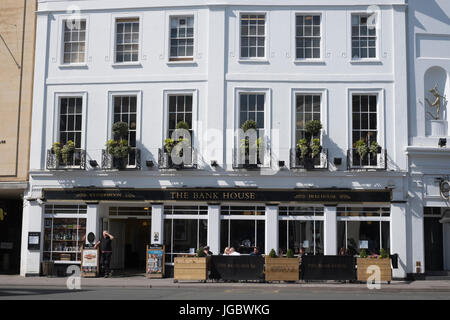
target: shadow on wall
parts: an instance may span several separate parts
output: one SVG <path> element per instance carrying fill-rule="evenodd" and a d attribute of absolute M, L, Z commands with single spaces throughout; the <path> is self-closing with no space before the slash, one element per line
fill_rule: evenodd
<path fill-rule="evenodd" d="M 450 18 L 447 14 L 442 8 L 442 4 L 446 3 L 449 0 L 425 0 L 427 1 L 419 0 L 409 0 L 410 7 L 414 2 L 414 11 L 421 13 L 427 16 L 437 20 L 447 25 L 450 25 Z M 427 31 L 425 26 L 421 23 L 416 14 L 414 16 L 414 25 L 421 28 L 425 31 Z"/>

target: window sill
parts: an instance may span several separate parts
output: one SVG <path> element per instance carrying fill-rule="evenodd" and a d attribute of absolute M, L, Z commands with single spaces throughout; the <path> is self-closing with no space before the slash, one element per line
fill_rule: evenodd
<path fill-rule="evenodd" d="M 258 64 L 269 64 L 269 60 L 265 59 L 253 59 L 239 58 L 238 61 L 238 63 Z"/>
<path fill-rule="evenodd" d="M 134 67 L 138 68 L 142 68 L 142 66 L 141 62 L 127 62 L 123 63 L 113 63 L 111 66 L 114 68 L 130 68 Z"/>
<path fill-rule="evenodd" d="M 169 61 L 166 62 L 167 65 L 192 65 L 197 66 L 197 62 L 192 58 L 193 59 L 182 59 L 180 60 L 176 58 L 169 58 Z"/>
<path fill-rule="evenodd" d="M 309 65 L 307 64 L 314 65 L 325 65 L 326 63 L 324 60 L 320 59 L 297 59 L 293 61 L 294 64 L 303 65 Z"/>
<path fill-rule="evenodd" d="M 76 63 L 74 64 L 60 64 L 58 67 L 61 69 L 87 69 L 88 67 L 87 63 Z"/>
<path fill-rule="evenodd" d="M 381 65 L 383 64 L 381 60 L 377 59 L 353 59 L 349 61 L 351 64 L 360 65 Z"/>

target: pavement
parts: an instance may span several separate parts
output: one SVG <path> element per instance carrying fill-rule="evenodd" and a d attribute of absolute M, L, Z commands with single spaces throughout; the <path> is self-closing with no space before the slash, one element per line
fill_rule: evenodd
<path fill-rule="evenodd" d="M 111 278 L 81 278 L 81 288 L 93 287 L 97 288 L 106 287 L 129 288 L 262 288 L 311 288 L 318 289 L 355 290 L 367 289 L 367 283 L 342 283 L 334 281 L 308 282 L 299 281 L 295 283 L 275 282 L 269 283 L 247 282 L 220 282 L 182 281 L 174 282 L 174 278 L 154 279 L 147 279 L 143 273 L 142 275 L 124 276 L 115 276 Z M 0 287 L 66 287 L 69 278 L 59 277 L 24 277 L 17 275 L 0 275 Z M 450 292 L 450 280 L 419 280 L 417 281 L 393 281 L 389 284 L 385 283 L 381 283 L 381 289 L 386 290 L 392 290 L 433 291 Z"/>

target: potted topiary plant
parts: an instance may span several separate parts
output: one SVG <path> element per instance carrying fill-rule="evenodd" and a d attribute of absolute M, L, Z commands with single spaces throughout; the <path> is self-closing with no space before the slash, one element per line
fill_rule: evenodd
<path fill-rule="evenodd" d="M 177 139 L 168 138 L 164 140 L 164 146 L 162 156 L 162 162 L 164 167 L 168 168 L 175 167 L 179 168 L 183 167 L 184 163 L 174 165 L 172 159 L 172 152 L 174 149 L 178 152 L 178 156 L 183 157 L 183 150 L 180 143 L 186 140 L 182 137 L 178 137 Z M 190 127 L 187 122 L 181 121 L 176 124 L 176 129 L 183 129 L 189 131 Z"/>
<path fill-rule="evenodd" d="M 62 146 L 61 148 L 61 143 L 57 142 L 54 142 L 51 149 L 51 153 L 54 154 L 57 162 L 58 163 L 62 162 L 61 152 Z"/>
<path fill-rule="evenodd" d="M 299 258 L 294 256 L 292 250 L 288 249 L 285 257 L 278 257 L 274 249 L 269 252 L 269 255 L 265 257 L 265 277 L 266 281 L 299 281 Z"/>
<path fill-rule="evenodd" d="M 355 149 L 361 160 L 364 159 L 368 152 L 368 148 L 366 143 L 362 138 L 355 143 Z"/>
<path fill-rule="evenodd" d="M 112 156 L 113 166 L 115 168 L 122 170 L 126 168 L 128 162 L 128 158 L 131 148 L 128 143 L 128 127 L 127 123 L 123 122 L 118 122 L 113 125 L 112 129 L 114 138 L 107 141 L 106 148 L 107 146 L 107 153 Z"/>
<path fill-rule="evenodd" d="M 374 157 L 376 157 L 377 154 L 381 153 L 381 146 L 376 142 L 378 141 L 372 141 L 369 148 L 369 153 Z"/>
<path fill-rule="evenodd" d="M 320 139 L 316 138 L 320 133 L 322 126 L 321 122 L 318 120 L 314 120 L 306 122 L 305 127 L 305 138 L 299 140 L 297 144 L 297 149 L 296 156 L 300 163 L 302 163 L 305 169 L 309 170 L 314 168 L 314 162 L 318 155 L 319 156 L 322 150 L 322 146 L 320 144 Z"/>
<path fill-rule="evenodd" d="M 61 149 L 61 155 L 62 161 L 64 165 L 67 165 L 73 162 L 74 161 L 68 161 L 73 159 L 73 155 L 75 150 L 75 144 L 73 141 L 69 140 Z"/>
<path fill-rule="evenodd" d="M 240 150 L 242 150 L 244 154 L 244 164 L 246 168 L 255 168 L 261 163 L 259 153 L 260 155 L 260 148 L 263 147 L 262 140 L 261 138 L 257 138 L 254 145 L 250 145 L 250 141 L 248 137 L 243 138 L 245 139 L 241 139 L 240 146 Z M 245 134 L 249 130 L 253 130 L 257 131 L 257 123 L 253 120 L 248 120 L 243 123 L 241 128 Z M 256 151 L 256 163 L 250 163 L 250 151 L 251 149 Z"/>
<path fill-rule="evenodd" d="M 360 250 L 360 256 L 357 260 L 357 280 L 366 282 L 371 276 L 374 272 L 374 266 L 380 270 L 380 281 L 385 281 L 389 283 L 392 281 L 392 277 L 391 260 L 387 251 L 383 247 L 380 251 L 380 255 L 374 255 L 368 256 L 365 249 Z"/>
<path fill-rule="evenodd" d="M 174 260 L 174 282 L 181 280 L 195 280 L 206 281 L 208 278 L 208 272 L 210 269 L 210 263 L 211 257 L 205 255 L 203 248 L 199 248 L 196 253 L 195 257 L 176 257 Z"/>

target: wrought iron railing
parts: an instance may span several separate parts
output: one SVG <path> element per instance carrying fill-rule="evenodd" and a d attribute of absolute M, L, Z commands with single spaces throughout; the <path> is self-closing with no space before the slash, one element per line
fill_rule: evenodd
<path fill-rule="evenodd" d="M 293 169 L 319 170 L 324 170 L 328 169 L 328 149 L 322 149 L 320 153 L 312 159 L 302 158 L 297 148 L 291 148 L 290 151 L 290 168 Z"/>
<path fill-rule="evenodd" d="M 232 150 L 232 155 L 233 159 L 232 168 L 235 169 L 245 169 L 249 170 L 254 169 L 258 169 L 270 166 L 270 161 L 265 161 L 266 157 L 270 158 L 270 153 L 268 156 L 265 149 L 264 155 L 259 155 L 259 152 L 256 150 L 254 151 L 255 153 L 254 157 L 250 157 L 249 153 L 243 153 L 241 149 L 237 148 Z"/>
<path fill-rule="evenodd" d="M 355 149 L 350 149 L 347 153 L 347 164 L 348 170 L 387 170 L 387 153 L 386 149 L 381 149 L 376 153 L 371 153 L 369 152 L 362 157 L 360 155 Z"/>
<path fill-rule="evenodd" d="M 85 170 L 86 166 L 86 151 L 81 149 L 75 149 L 68 157 L 66 162 L 61 154 L 57 155 L 50 148 L 47 152 L 47 157 L 46 166 L 47 170 Z"/>
<path fill-rule="evenodd" d="M 128 154 L 129 156 L 123 159 L 119 158 L 115 158 L 104 149 L 102 151 L 102 169 L 105 170 L 116 170 L 114 169 L 123 170 L 141 170 L 141 150 L 137 148 L 132 148 Z"/>
<path fill-rule="evenodd" d="M 174 169 L 178 170 L 187 169 L 197 169 L 198 162 L 197 159 L 197 151 L 193 148 L 184 148 L 192 151 L 186 156 L 180 155 L 181 164 L 172 159 L 171 155 L 167 152 L 166 152 L 164 148 L 160 148 L 158 151 L 158 165 L 159 169 Z"/>

